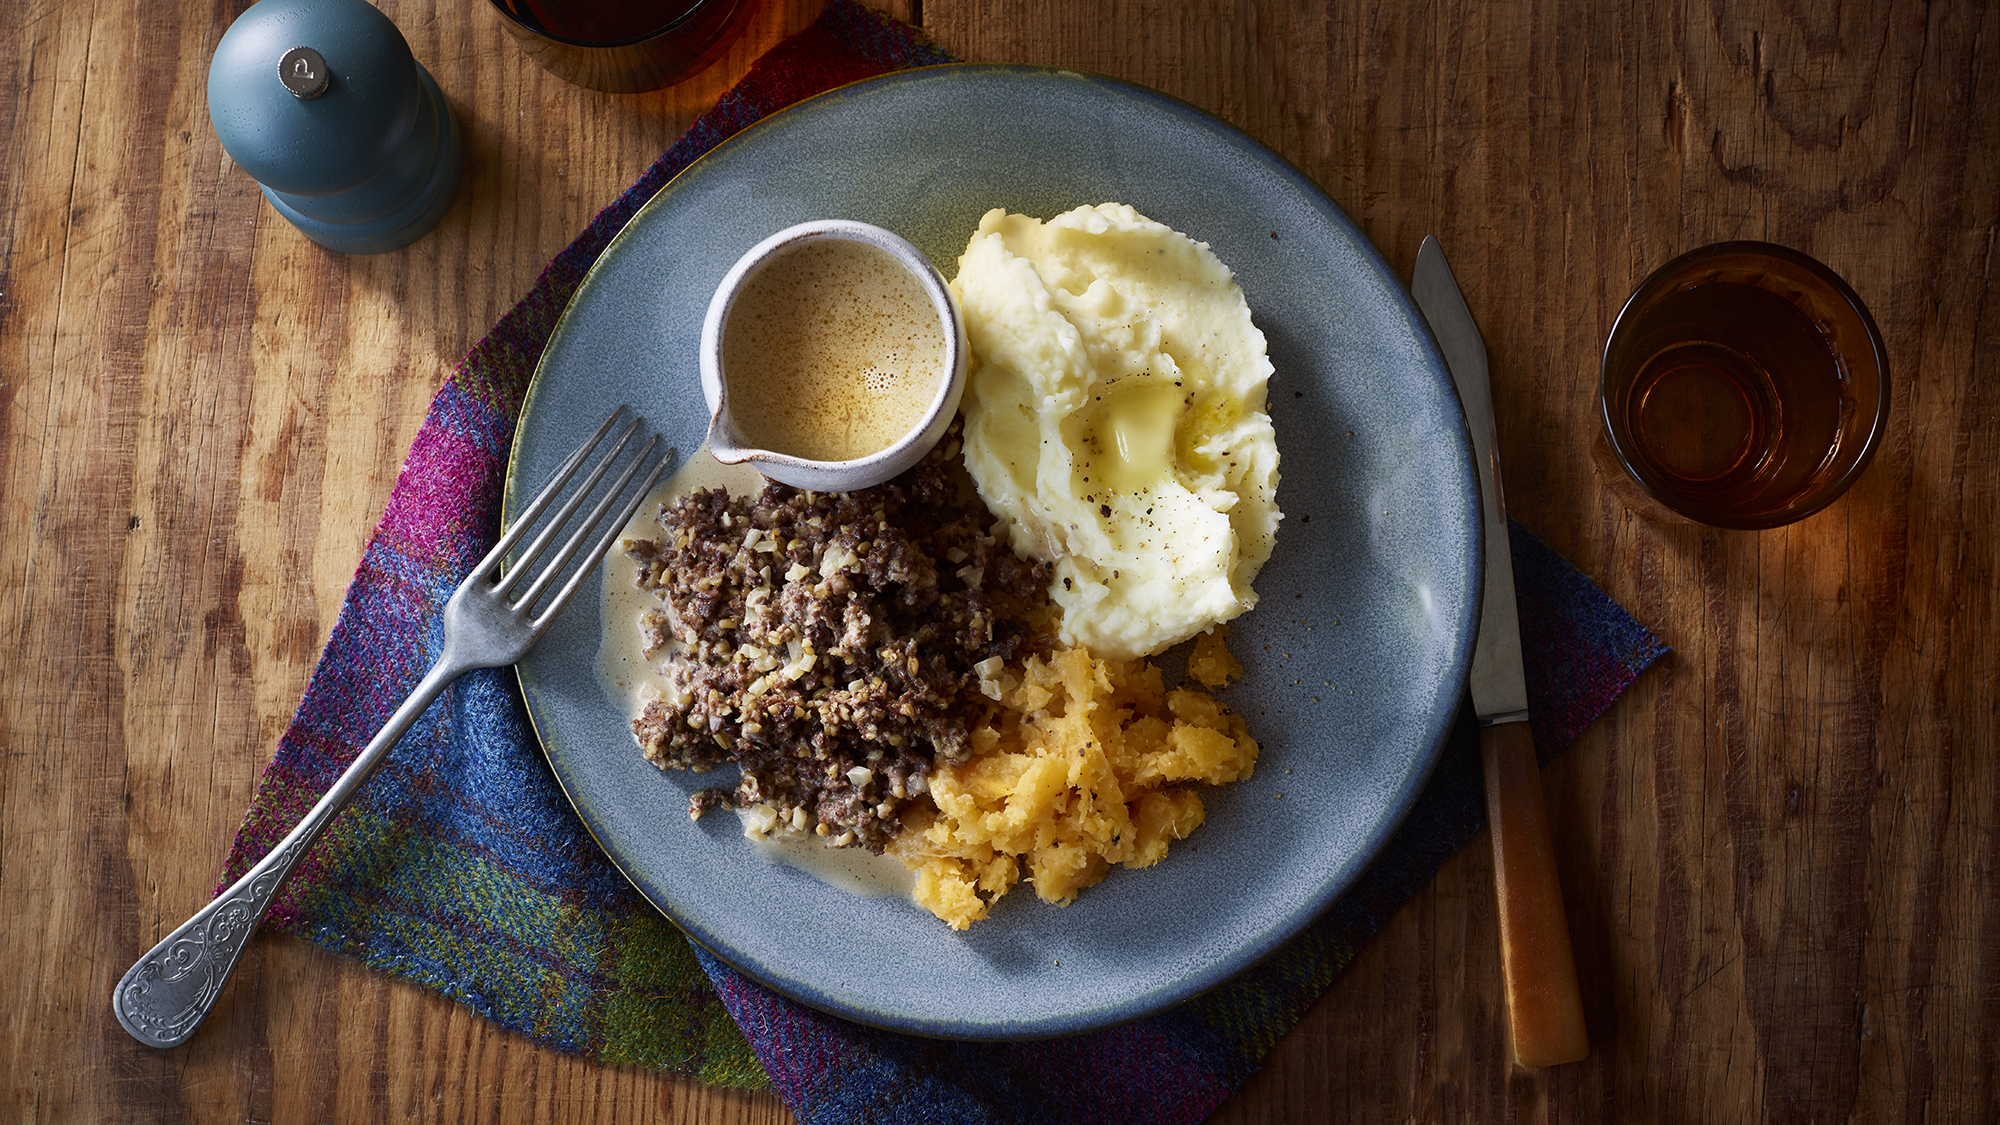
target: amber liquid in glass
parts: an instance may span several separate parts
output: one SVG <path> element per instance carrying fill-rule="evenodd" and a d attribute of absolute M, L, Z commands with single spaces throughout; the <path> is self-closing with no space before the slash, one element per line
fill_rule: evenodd
<path fill-rule="evenodd" d="M 1645 317 L 1645 334 L 1637 353 L 1646 356 L 1622 401 L 1635 458 L 1683 509 L 1735 515 L 1779 508 L 1802 491 L 1830 461 L 1840 439 L 1845 371 L 1829 340 L 1810 317 L 1782 295 L 1750 283 L 1717 281 L 1688 286 L 1664 298 Z"/>

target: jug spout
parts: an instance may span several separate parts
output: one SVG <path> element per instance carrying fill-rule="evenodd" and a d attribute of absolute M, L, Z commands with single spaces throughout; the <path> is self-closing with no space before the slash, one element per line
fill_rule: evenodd
<path fill-rule="evenodd" d="M 745 446 L 738 439 L 728 421 L 726 401 L 712 415 L 707 437 L 710 454 L 720 463 L 733 465 L 752 459 L 763 451 Z"/>

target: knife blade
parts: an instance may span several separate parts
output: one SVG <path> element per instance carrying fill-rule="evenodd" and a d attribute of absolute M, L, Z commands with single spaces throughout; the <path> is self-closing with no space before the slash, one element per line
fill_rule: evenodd
<path fill-rule="evenodd" d="M 1466 416 L 1479 480 L 1485 543 L 1481 616 L 1467 686 L 1479 721 L 1501 938 L 1502 968 L 1513 1053 L 1517 1063 L 1530 1068 L 1577 1061 L 1589 1054 L 1578 983 L 1531 732 L 1510 546 L 1485 345 L 1437 239 L 1428 235 L 1420 247 L 1411 281 L 1412 295 L 1430 326 L 1456 386 Z"/>

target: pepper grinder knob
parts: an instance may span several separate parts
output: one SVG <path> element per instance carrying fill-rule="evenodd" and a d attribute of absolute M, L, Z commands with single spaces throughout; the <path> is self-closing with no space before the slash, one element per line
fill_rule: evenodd
<path fill-rule="evenodd" d="M 455 119 L 434 79 L 416 59 L 396 25 L 365 0 L 258 0 L 227 28 L 212 58 L 207 87 L 210 120 L 228 156 L 257 181 L 273 208 L 315 242 L 343 253 L 372 254 L 398 249 L 424 234 L 443 216 L 456 194 L 462 163 L 462 138 Z"/>

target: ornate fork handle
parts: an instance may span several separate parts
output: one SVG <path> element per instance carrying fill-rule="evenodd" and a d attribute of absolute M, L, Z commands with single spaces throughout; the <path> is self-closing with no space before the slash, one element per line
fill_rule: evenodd
<path fill-rule="evenodd" d="M 546 524 L 538 522 L 627 410 L 621 406 L 566 462 L 450 597 L 443 610 L 443 646 L 435 664 L 330 789 L 273 851 L 132 966 L 115 987 L 111 1001 L 117 1019 L 137 1040 L 155 1047 L 172 1047 L 186 1040 L 210 1013 L 249 940 L 280 891 L 331 819 L 342 809 L 406 731 L 452 680 L 470 669 L 513 665 L 542 636 L 670 465 L 674 455 L 654 433 L 587 512 L 582 509 L 643 427 L 643 418 L 633 418 Z M 511 568 L 506 561 L 515 547 L 536 527 L 540 528 Z M 552 549 L 554 556 L 538 568 L 535 562 Z"/>
<path fill-rule="evenodd" d="M 444 654 L 338 780 L 281 843 L 227 889 L 159 943 L 127 971 L 114 990 L 113 1009 L 120 1023 L 139 1041 L 158 1048 L 177 1046 L 191 1036 L 215 1005 L 249 941 L 278 894 L 324 829 L 378 766 L 405 731 L 450 682 L 476 665 L 463 659 L 448 642 Z"/>

